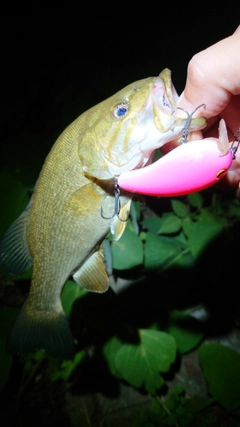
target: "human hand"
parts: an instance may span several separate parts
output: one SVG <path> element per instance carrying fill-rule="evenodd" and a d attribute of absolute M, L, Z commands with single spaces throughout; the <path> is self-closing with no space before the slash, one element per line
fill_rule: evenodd
<path fill-rule="evenodd" d="M 222 40 L 194 56 L 189 63 L 188 68 L 186 85 L 179 101 L 178 106 L 185 109 L 190 113 L 200 104 L 206 104 L 206 109 L 200 108 L 197 113 L 203 116 L 207 119 L 208 123 L 207 127 L 202 132 L 202 137 L 218 137 L 218 125 L 221 118 L 225 120 L 228 131 L 229 140 L 232 141 L 234 135 L 240 127 L 240 25 L 232 36 Z M 228 172 L 221 181 L 221 186 L 230 189 L 235 189 L 240 194 L 239 184 L 240 180 L 240 148 L 236 154 L 236 158 Z M 194 138 L 199 138 L 199 133 Z"/>

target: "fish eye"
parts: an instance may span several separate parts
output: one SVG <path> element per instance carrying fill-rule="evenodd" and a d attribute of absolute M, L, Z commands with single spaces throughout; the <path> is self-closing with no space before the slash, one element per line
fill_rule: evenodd
<path fill-rule="evenodd" d="M 112 110 L 112 115 L 114 118 L 121 119 L 125 117 L 128 114 L 130 107 L 128 103 L 122 102 L 124 103 L 120 103 L 114 106 Z"/>

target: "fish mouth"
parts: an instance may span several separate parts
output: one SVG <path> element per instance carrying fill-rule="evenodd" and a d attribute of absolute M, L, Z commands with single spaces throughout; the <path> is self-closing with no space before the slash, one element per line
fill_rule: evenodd
<path fill-rule="evenodd" d="M 179 99 L 178 95 L 172 83 L 170 70 L 166 69 L 161 72 L 159 76 L 154 78 L 151 87 L 149 96 L 138 116 L 138 122 L 142 129 L 146 129 L 145 136 L 139 143 L 139 147 L 142 153 L 147 157 L 151 151 L 160 148 L 165 144 L 171 141 L 182 137 L 182 132 L 188 120 L 187 129 L 190 132 L 202 129 L 206 124 L 206 120 L 202 117 L 189 118 L 188 112 L 182 112 L 183 117 L 179 117 L 179 110 L 177 106 Z"/>
<path fill-rule="evenodd" d="M 169 69 L 165 69 L 156 78 L 154 83 L 153 83 L 151 96 L 153 108 L 153 118 L 156 128 L 161 132 L 166 132 L 169 130 L 173 130 L 176 134 L 177 132 L 181 133 L 182 128 L 184 127 L 189 116 L 188 112 L 186 110 L 186 117 L 180 117 L 176 114 L 179 110 L 177 105 L 179 100 L 179 97 L 172 82 L 171 77 L 171 73 Z M 206 122 L 205 118 L 201 117 L 196 117 L 191 119 L 189 127 L 189 131 L 200 130 L 206 126 Z"/>
<path fill-rule="evenodd" d="M 152 186 L 155 182 L 156 178 L 156 174 L 152 173 L 152 166 L 157 163 L 153 170 L 158 169 L 159 161 L 162 164 L 161 158 L 152 164 L 154 150 L 158 149 L 171 141 L 182 138 L 187 141 L 188 132 L 200 130 L 206 126 L 206 119 L 203 117 L 192 117 L 197 109 L 190 112 L 183 110 L 182 113 L 186 117 L 181 117 L 177 114 L 179 110 L 177 106 L 179 99 L 178 95 L 171 81 L 171 73 L 169 69 L 165 69 L 156 77 L 152 81 L 149 95 L 141 111 L 137 118 L 140 126 L 144 135 L 138 146 L 143 158 L 142 164 L 134 167 L 135 170 L 131 170 L 119 176 L 119 186 L 126 191 L 131 191 L 132 186 L 131 179 L 139 179 L 142 173 L 146 179 L 144 185 L 148 187 L 150 192 Z M 151 192 L 142 193 L 141 191 L 133 191 L 142 194 L 151 194 Z M 138 184 L 136 188 L 140 188 Z"/>
<path fill-rule="evenodd" d="M 172 83 L 171 78 L 171 73 L 169 69 L 164 69 L 155 80 L 152 86 L 151 97 L 153 109 L 153 118 L 155 125 L 160 132 L 165 132 L 173 126 L 176 119 L 175 114 L 177 110 L 177 103 L 179 98 L 177 93 Z"/>
<path fill-rule="evenodd" d="M 151 137 L 151 142 L 148 140 L 147 144 L 142 140 L 142 145 L 146 145 L 154 149 L 158 148 L 162 145 L 161 141 L 159 145 L 159 138 L 164 140 L 165 144 L 166 135 L 169 131 L 173 137 L 167 137 L 169 141 L 177 136 L 175 130 L 175 123 L 180 132 L 186 122 L 185 118 L 176 117 L 178 96 L 171 82 L 170 71 L 169 71 L 163 80 L 162 73 L 153 80 L 149 95 L 142 109 L 137 115 L 138 123 L 142 129 L 150 129 Z"/>

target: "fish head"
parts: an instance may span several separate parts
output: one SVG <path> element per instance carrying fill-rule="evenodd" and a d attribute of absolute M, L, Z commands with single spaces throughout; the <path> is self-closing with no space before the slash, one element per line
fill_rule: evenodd
<path fill-rule="evenodd" d="M 156 77 L 152 77 L 138 81 L 129 85 L 111 97 L 84 113 L 86 126 L 84 134 L 80 137 L 79 150 L 79 156 L 83 166 L 83 172 L 87 175 L 91 175 L 99 179 L 107 179 L 117 176 L 126 171 L 143 167 L 150 162 L 156 149 L 161 147 L 166 143 L 181 136 L 181 132 L 186 122 L 186 117 L 180 118 L 177 108 L 178 96 L 172 83 L 170 70 L 165 69 Z M 206 125 L 206 121 L 203 117 L 191 118 L 190 131 L 202 129 Z"/>

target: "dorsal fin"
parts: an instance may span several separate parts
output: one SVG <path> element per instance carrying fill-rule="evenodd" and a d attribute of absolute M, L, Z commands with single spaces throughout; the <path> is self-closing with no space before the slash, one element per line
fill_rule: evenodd
<path fill-rule="evenodd" d="M 30 267 L 32 263 L 32 258 L 29 249 L 27 238 L 27 230 L 30 220 L 30 210 L 28 206 L 24 212 L 20 216 L 10 227 L 3 236 L 2 240 L 0 242 L 0 266 L 4 269 L 10 274 L 15 275 L 20 275 Z"/>

